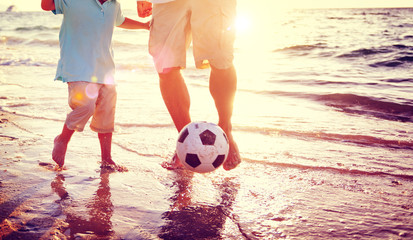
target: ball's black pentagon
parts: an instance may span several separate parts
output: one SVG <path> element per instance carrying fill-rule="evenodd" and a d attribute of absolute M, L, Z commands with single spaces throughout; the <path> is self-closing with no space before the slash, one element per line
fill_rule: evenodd
<path fill-rule="evenodd" d="M 188 128 L 187 128 L 185 129 L 183 130 L 185 131 L 182 131 L 178 139 L 178 141 L 182 143 L 184 142 L 186 138 L 189 134 Z"/>
<path fill-rule="evenodd" d="M 225 155 L 218 155 L 217 157 L 212 164 L 214 167 L 214 168 L 218 168 L 223 162 L 225 158 Z"/>
<path fill-rule="evenodd" d="M 199 159 L 197 154 L 193 154 L 189 153 L 186 156 L 185 161 L 188 165 L 194 168 L 199 167 L 197 166 L 201 165 L 201 161 Z"/>
<path fill-rule="evenodd" d="M 214 133 L 209 130 L 206 130 L 202 132 L 199 136 L 201 140 L 203 145 L 213 145 L 215 144 L 216 136 Z"/>

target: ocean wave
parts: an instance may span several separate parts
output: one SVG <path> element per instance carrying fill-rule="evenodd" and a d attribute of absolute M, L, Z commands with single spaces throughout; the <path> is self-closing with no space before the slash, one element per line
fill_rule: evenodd
<path fill-rule="evenodd" d="M 410 66 L 413 62 L 413 46 L 402 44 L 396 44 L 385 46 L 366 48 L 362 48 L 342 53 L 335 53 L 336 50 L 326 51 L 329 47 L 324 44 L 320 43 L 319 44 L 307 45 L 296 45 L 288 47 L 281 49 L 274 50 L 273 52 L 282 52 L 294 56 L 306 56 L 313 53 L 322 58 L 335 56 L 337 58 L 353 60 L 361 59 L 364 63 L 366 60 L 372 62 L 367 66 L 374 67 L 405 67 Z M 381 61 L 377 61 L 378 58 Z"/>
<path fill-rule="evenodd" d="M 349 52 L 338 55 L 337 58 L 344 58 L 353 59 L 362 58 L 364 62 L 365 60 L 375 62 L 368 64 L 371 67 L 400 67 L 405 65 L 410 66 L 413 61 L 413 54 L 411 53 L 413 50 L 413 46 L 402 44 L 393 44 L 393 45 L 377 47 L 357 49 Z M 378 58 L 381 61 L 377 61 Z"/>
<path fill-rule="evenodd" d="M 48 27 L 40 25 L 36 25 L 38 26 L 23 27 L 19 27 L 15 28 L 15 31 L 41 31 L 54 30 L 58 30 L 61 28 L 57 27 Z"/>
<path fill-rule="evenodd" d="M 57 35 L 52 34 L 49 38 L 42 39 L 27 37 L 23 38 L 11 36 L 1 36 L 0 38 L 0 42 L 1 44 L 12 45 L 25 45 L 30 46 L 34 45 L 52 47 L 59 47 L 59 40 L 57 39 Z M 144 43 L 127 43 L 118 41 L 114 41 L 113 47 L 117 49 L 126 50 L 134 49 L 139 50 L 148 48 L 146 47 L 148 46 Z"/>
<path fill-rule="evenodd" d="M 5 106 L 8 108 L 14 108 L 23 107 L 30 106 L 33 104 L 29 103 L 19 103 L 17 104 L 13 104 Z"/>
<path fill-rule="evenodd" d="M 58 47 L 59 45 L 59 41 L 56 39 L 55 38 L 51 39 L 44 39 L 30 38 L 30 39 L 26 37 L 26 38 L 17 37 L 11 36 L 2 36 L 0 40 L 0 43 L 8 45 L 39 45 L 50 46 L 54 46 Z"/>
<path fill-rule="evenodd" d="M 386 79 L 381 81 L 392 83 L 402 83 L 404 82 L 413 83 L 413 78 L 404 78 L 400 79 Z"/>
<path fill-rule="evenodd" d="M 390 12 L 386 11 L 384 12 L 363 12 L 363 15 L 367 15 L 380 16 L 390 16 L 391 14 Z"/>
<path fill-rule="evenodd" d="M 340 20 L 338 21 L 347 20 L 352 20 L 355 18 L 351 17 L 326 17 L 326 19 L 331 20 Z"/>
<path fill-rule="evenodd" d="M 346 81 L 334 81 L 315 79 L 305 79 L 299 81 L 299 85 L 306 86 L 327 86 L 329 85 L 337 87 L 341 87 L 364 86 L 369 87 L 367 86 L 387 87 L 391 86 L 392 87 L 398 87 L 393 84 L 393 85 L 376 82 L 372 82 Z M 283 83 L 295 85 L 298 83 L 297 80 L 293 80 L 289 79 L 285 80 L 277 80 L 279 79 L 270 81 L 270 82 L 278 84 L 285 84 Z M 294 96 L 294 93 L 281 92 L 277 91 L 268 91 L 263 93 L 276 94 L 286 96 Z M 406 82 L 410 82 L 409 79 L 393 79 L 393 81 L 389 79 L 390 80 L 382 80 L 382 82 L 397 83 Z M 303 97 L 307 96 L 307 94 L 299 93 L 299 97 Z M 404 87 L 403 85 L 399 87 Z M 413 79 L 410 79 L 412 82 Z M 248 91 L 252 90 L 245 90 Z"/>
<path fill-rule="evenodd" d="M 242 91 L 253 92 L 259 94 L 274 95 L 314 100 L 341 111 L 352 114 L 364 115 L 392 121 L 409 122 L 413 122 L 413 105 L 410 105 L 411 100 L 407 99 L 400 99 L 400 103 L 385 101 L 387 100 L 366 96 L 361 96 L 354 94 L 337 93 L 320 95 L 307 93 L 295 92 L 273 91 L 264 91 L 244 90 Z M 412 79 L 389 79 L 388 82 L 400 82 L 413 81 Z M 333 84 L 358 84 L 356 83 L 344 82 L 335 83 Z M 328 82 L 332 84 L 334 83 Z M 366 83 L 370 85 L 372 84 Z"/>
<path fill-rule="evenodd" d="M 244 126 L 245 127 L 236 127 L 236 131 L 241 131 L 259 133 L 265 135 L 283 136 L 296 138 L 301 139 L 309 139 L 327 141 L 335 142 L 348 143 L 367 146 L 375 147 L 398 149 L 413 150 L 413 142 L 405 140 L 394 140 L 384 139 L 376 137 L 365 135 L 337 134 L 338 133 L 312 132 L 298 131 L 294 131 L 282 129 Z"/>
<path fill-rule="evenodd" d="M 393 25 L 394 27 L 405 28 L 413 28 L 413 24 L 409 23 L 405 23 L 403 24 Z"/>
<path fill-rule="evenodd" d="M 379 171 L 370 171 L 355 169 L 351 169 L 335 167 L 323 166 L 312 166 L 300 164 L 291 163 L 273 162 L 266 161 L 260 160 L 249 159 L 244 157 L 243 161 L 256 164 L 260 164 L 278 167 L 288 168 L 292 168 L 304 170 L 320 171 L 324 171 L 335 172 L 340 174 L 355 175 L 376 176 L 380 177 L 384 176 L 396 178 L 409 180 L 413 180 L 413 175 L 405 174 L 398 174 Z M 399 184 L 396 180 L 393 184 Z"/>
<path fill-rule="evenodd" d="M 322 43 L 316 43 L 318 44 L 306 45 L 296 45 L 274 50 L 273 52 L 279 52 L 296 53 L 300 53 L 300 55 L 305 55 L 309 52 L 316 49 L 322 49 L 326 48 L 326 45 Z"/>
<path fill-rule="evenodd" d="M 27 39 L 17 37 L 9 36 L 1 36 L 0 40 L 2 44 L 13 45 L 20 44 L 27 41 Z"/>
<path fill-rule="evenodd" d="M 336 56 L 339 58 L 350 58 L 365 57 L 365 56 L 378 54 L 389 53 L 393 52 L 394 51 L 386 47 L 381 47 L 383 48 L 372 48 L 368 49 L 364 48 L 355 50 L 348 53 L 343 54 Z"/>
<path fill-rule="evenodd" d="M 365 96 L 360 96 L 353 94 L 329 94 L 325 95 L 319 96 L 317 100 L 325 102 L 329 106 L 339 109 L 344 112 L 348 113 L 364 115 L 368 115 L 383 119 L 395 121 L 408 122 L 413 122 L 413 107 L 412 105 L 389 102 Z"/>
<path fill-rule="evenodd" d="M 53 64 L 42 62 L 36 61 L 31 58 L 12 59 L 6 58 L 1 58 L 0 56 L 0 66 L 36 66 L 34 67 L 41 66 L 53 66 Z"/>
<path fill-rule="evenodd" d="M 40 64 L 32 61 L 33 60 L 29 58 L 25 59 L 1 59 L 0 57 L 0 66 L 23 66 L 21 65 L 28 66 L 40 66 Z"/>
<path fill-rule="evenodd" d="M 413 62 L 413 56 L 411 56 L 407 55 L 407 56 L 396 57 L 396 58 L 388 60 L 377 62 L 369 65 L 369 66 L 374 67 L 398 67 L 404 65 L 406 65 L 411 66 L 411 65 Z"/>
<path fill-rule="evenodd" d="M 173 127 L 173 124 L 149 124 L 127 123 L 116 123 L 117 126 L 127 128 L 168 128 Z"/>
<path fill-rule="evenodd" d="M 401 44 L 395 44 L 391 46 L 394 47 L 398 49 L 402 49 L 413 50 L 413 47 Z"/>
<path fill-rule="evenodd" d="M 25 44 L 32 45 L 41 45 L 52 46 L 52 47 L 54 46 L 59 47 L 59 41 L 57 40 L 52 39 L 46 40 L 36 39 L 34 39 L 29 41 Z"/>

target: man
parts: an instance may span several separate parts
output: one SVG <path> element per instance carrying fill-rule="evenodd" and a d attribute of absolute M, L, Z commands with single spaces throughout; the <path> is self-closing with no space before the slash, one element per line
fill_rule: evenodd
<path fill-rule="evenodd" d="M 197 68 L 211 68 L 209 83 L 210 92 L 214 100 L 219 117 L 218 125 L 224 130 L 228 137 L 230 146 L 227 160 L 223 165 L 225 170 L 234 169 L 241 161 L 239 151 L 232 135 L 232 125 L 231 120 L 233 109 L 233 105 L 237 84 L 236 72 L 233 63 L 233 45 L 235 37 L 234 20 L 235 20 L 236 0 L 151 0 L 137 2 L 138 16 L 143 17 L 153 16 L 149 44 L 149 51 L 153 58 L 160 81 L 160 88 L 163 99 L 178 132 L 191 121 L 189 113 L 190 101 L 188 89 L 179 69 L 186 68 L 186 51 L 192 40 L 195 63 Z M 171 163 L 164 164 L 165 168 L 172 169 L 180 167 L 181 163 L 175 153 Z"/>

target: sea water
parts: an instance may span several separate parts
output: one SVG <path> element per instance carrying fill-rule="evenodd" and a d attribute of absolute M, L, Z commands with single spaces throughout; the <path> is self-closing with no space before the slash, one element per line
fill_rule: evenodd
<path fill-rule="evenodd" d="M 99 160 L 99 144 L 89 142 L 97 137 L 90 130 L 77 134 L 70 144 L 67 160 L 68 170 L 54 179 L 52 189 L 61 189 L 62 183 L 72 200 L 58 202 L 69 225 L 75 222 L 83 227 L 72 227 L 67 235 L 78 233 L 112 236 L 129 239 L 174 238 L 220 238 L 271 239 L 277 238 L 298 239 L 384 239 L 411 238 L 413 234 L 413 76 L 413 9 L 326 9 L 274 10 L 266 14 L 240 9 L 234 61 L 238 77 L 238 90 L 234 104 L 233 129 L 244 162 L 238 169 L 228 172 L 221 169 L 209 175 L 181 176 L 158 170 L 160 162 L 170 158 L 174 150 L 177 133 L 164 105 L 158 87 L 158 78 L 147 50 L 148 32 L 116 29 L 113 40 L 118 97 L 113 152 L 115 160 L 129 168 L 129 173 L 111 175 L 109 189 L 108 178 L 87 171 Z M 54 136 L 58 134 L 68 111 L 66 85 L 54 80 L 59 53 L 58 34 L 62 17 L 48 12 L 0 12 L 0 107 L 4 110 L 43 124 L 27 129 L 20 138 L 34 136 L 51 146 Z M 208 89 L 209 70 L 195 70 L 190 49 L 188 53 L 188 66 L 183 72 L 191 97 L 191 113 L 193 121 L 203 120 L 217 122 L 217 114 Z M 111 209 L 100 221 L 102 232 L 72 216 L 77 214 L 86 219 L 94 205 Z M 50 161 L 50 149 L 39 150 L 39 159 Z M 42 211 L 46 212 L 57 207 L 51 200 Z M 125 16 L 137 19 L 134 11 L 125 11 Z M 94 160 L 83 165 L 84 154 Z M 142 174 L 149 176 L 149 180 L 137 177 Z M 197 228 L 202 229 L 195 233 L 187 230 Z M 54 193 L 49 199 L 57 198 Z"/>

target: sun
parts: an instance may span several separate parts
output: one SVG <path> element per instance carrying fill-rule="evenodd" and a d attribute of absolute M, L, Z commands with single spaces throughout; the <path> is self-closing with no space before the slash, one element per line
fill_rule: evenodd
<path fill-rule="evenodd" d="M 252 25 L 252 21 L 250 17 L 251 16 L 249 16 L 245 14 L 239 14 L 236 19 L 235 21 L 235 25 L 236 27 L 237 33 L 244 33 L 249 31 Z"/>

